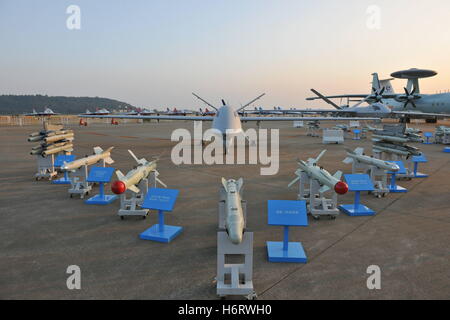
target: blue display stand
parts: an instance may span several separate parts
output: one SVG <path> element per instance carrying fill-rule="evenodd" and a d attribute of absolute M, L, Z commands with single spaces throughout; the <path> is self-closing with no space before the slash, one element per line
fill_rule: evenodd
<path fill-rule="evenodd" d="M 422 143 L 425 144 L 432 144 L 432 142 L 430 142 L 430 138 L 434 137 L 433 136 L 433 133 L 431 132 L 425 132 L 424 135 L 425 139 L 426 138 L 424 142 Z"/>
<path fill-rule="evenodd" d="M 443 151 L 445 153 L 450 153 L 450 147 L 445 147 Z"/>
<path fill-rule="evenodd" d="M 183 228 L 178 226 L 170 226 L 164 224 L 164 212 L 167 211 L 169 212 L 173 210 L 179 191 L 171 189 L 150 188 L 141 207 L 145 209 L 158 210 L 158 224 L 154 225 L 140 234 L 141 239 L 154 241 L 168 243 L 182 232 Z"/>
<path fill-rule="evenodd" d="M 360 137 L 361 130 L 357 129 L 354 129 L 353 131 L 354 135 L 353 140 L 361 140 L 361 135 Z"/>
<path fill-rule="evenodd" d="M 71 162 L 75 160 L 77 156 L 73 155 L 60 155 L 56 157 L 54 164 L 55 168 L 60 168 L 64 163 L 65 162 Z M 55 184 L 63 184 L 67 185 L 71 183 L 70 179 L 68 175 L 68 171 L 64 171 L 64 177 L 59 179 L 53 180 L 52 183 Z"/>
<path fill-rule="evenodd" d="M 104 195 L 104 184 L 110 182 L 115 169 L 111 167 L 92 167 L 87 178 L 87 182 L 95 183 L 99 183 L 99 194 L 90 198 L 91 199 L 85 200 L 85 204 L 102 205 L 106 205 L 116 200 L 118 196 L 116 195 Z"/>
<path fill-rule="evenodd" d="M 344 176 L 347 183 L 349 187 L 349 191 L 355 192 L 355 197 L 354 204 L 342 205 L 338 208 L 345 213 L 350 216 L 370 216 L 375 214 L 375 211 L 361 204 L 360 203 L 360 191 L 375 191 L 374 186 L 368 174 L 345 174 Z"/>
<path fill-rule="evenodd" d="M 420 163 L 424 163 L 428 162 L 428 161 L 425 155 L 421 154 L 423 155 L 418 156 L 414 156 L 412 157 L 412 161 L 414 164 L 414 168 L 413 175 L 414 173 L 414 178 L 425 178 L 429 175 L 418 172 L 418 164 Z"/>
<path fill-rule="evenodd" d="M 267 241 L 268 260 L 271 262 L 280 262 L 303 263 L 307 263 L 307 258 L 302 245 L 300 242 L 289 242 L 289 226 L 308 226 L 306 207 L 306 201 L 273 200 L 268 200 L 268 224 L 271 225 L 284 226 L 284 238 L 283 242 L 279 242 Z"/>
<path fill-rule="evenodd" d="M 389 185 L 388 186 L 389 191 L 393 193 L 405 193 L 408 191 L 407 189 L 397 185 L 396 182 L 396 175 L 399 174 L 407 174 L 406 169 L 402 161 L 388 161 L 396 164 L 400 167 L 400 171 L 396 172 L 389 171 L 386 173 L 391 174 L 391 181 Z"/>

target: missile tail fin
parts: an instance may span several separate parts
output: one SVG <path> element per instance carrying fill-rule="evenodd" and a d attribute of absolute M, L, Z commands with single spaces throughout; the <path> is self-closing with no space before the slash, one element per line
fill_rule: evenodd
<path fill-rule="evenodd" d="M 319 159 L 320 160 L 327 150 L 326 149 L 324 150 L 314 159 L 309 159 L 308 161 L 309 165 L 315 164 L 318 163 Z"/>
<path fill-rule="evenodd" d="M 243 185 L 243 180 L 241 177 L 237 182 L 237 192 L 240 192 Z"/>
<path fill-rule="evenodd" d="M 348 164 L 354 163 L 353 162 L 353 158 L 349 157 L 345 158 L 343 161 L 343 163 Z"/>
<path fill-rule="evenodd" d="M 94 149 L 94 153 L 96 154 L 100 154 L 104 151 L 103 150 L 101 147 L 98 146 L 93 148 Z"/>
<path fill-rule="evenodd" d="M 137 157 L 135 155 L 131 150 L 128 150 L 128 151 L 133 158 L 138 164 L 139 162 L 139 161 Z"/>
<path fill-rule="evenodd" d="M 135 193 L 139 193 L 140 191 L 140 189 L 133 185 L 131 186 L 129 186 L 128 189 Z"/>
<path fill-rule="evenodd" d="M 221 181 L 224 188 L 226 192 L 228 192 L 227 183 L 226 179 L 223 177 L 222 177 Z"/>
<path fill-rule="evenodd" d="M 114 162 L 114 161 L 111 157 L 107 157 L 104 159 L 107 164 L 113 164 Z"/>
<path fill-rule="evenodd" d="M 342 171 L 338 171 L 332 176 L 335 178 L 339 180 L 341 179 L 342 175 Z"/>
<path fill-rule="evenodd" d="M 135 161 L 139 164 L 143 165 L 147 163 L 148 161 L 144 158 L 140 159 L 139 160 L 136 156 L 131 150 L 128 150 L 128 151 Z"/>
<path fill-rule="evenodd" d="M 298 181 L 300 180 L 300 176 L 297 176 L 290 184 L 289 182 L 288 188 L 289 188 Z"/>
<path fill-rule="evenodd" d="M 364 148 L 360 147 L 359 147 L 355 149 L 354 152 L 355 154 L 359 155 L 363 155 L 364 151 Z"/>
<path fill-rule="evenodd" d="M 116 170 L 116 175 L 119 180 L 124 180 L 125 176 L 120 170 Z"/>

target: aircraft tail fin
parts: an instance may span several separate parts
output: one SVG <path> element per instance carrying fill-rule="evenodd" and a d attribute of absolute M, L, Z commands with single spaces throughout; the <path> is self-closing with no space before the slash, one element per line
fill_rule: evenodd
<path fill-rule="evenodd" d="M 378 72 L 377 74 L 376 72 L 372 74 L 372 87 L 371 92 L 375 91 L 372 89 L 376 89 L 374 90 L 379 91 L 382 87 L 379 79 Z"/>
<path fill-rule="evenodd" d="M 385 88 L 384 94 L 395 94 L 395 92 L 391 83 L 392 82 L 390 81 L 395 79 L 392 78 L 388 79 L 380 80 L 380 85 Z"/>

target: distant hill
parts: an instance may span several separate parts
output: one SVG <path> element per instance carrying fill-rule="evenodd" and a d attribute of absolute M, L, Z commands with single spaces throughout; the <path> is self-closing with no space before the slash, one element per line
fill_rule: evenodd
<path fill-rule="evenodd" d="M 55 113 L 70 114 L 77 114 L 85 112 L 88 109 L 93 112 L 98 108 L 106 108 L 109 110 L 118 109 L 122 109 L 126 107 L 134 109 L 135 107 L 127 103 L 107 98 L 93 97 L 72 97 L 58 96 L 36 95 L 0 95 L 0 114 L 17 114 L 30 113 L 34 109 L 38 112 L 42 111 L 47 107 L 51 108 Z"/>

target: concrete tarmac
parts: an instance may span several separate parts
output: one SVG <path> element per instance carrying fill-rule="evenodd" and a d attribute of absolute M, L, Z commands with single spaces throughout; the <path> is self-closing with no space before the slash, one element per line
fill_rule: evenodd
<path fill-rule="evenodd" d="M 169 157 L 176 142 L 169 141 L 172 130 L 181 127 L 193 131 L 192 121 L 136 124 L 91 124 L 86 127 L 72 126 L 75 131 L 75 154 L 79 157 L 92 153 L 94 146 L 113 147 L 112 158 L 116 161 L 112 166 L 126 173 L 136 164 L 126 150 L 130 149 L 139 157 L 161 156 L 158 166 L 160 177 L 170 188 L 181 190 L 174 211 L 166 215 L 166 224 L 184 227 L 183 233 L 169 244 L 140 240 L 139 234 L 157 222 L 157 213 L 152 211 L 146 219 L 132 217 L 121 220 L 117 215 L 119 200 L 107 206 L 86 205 L 80 198 L 68 198 L 68 186 L 51 184 L 47 181 L 35 181 L 36 159 L 28 153 L 35 144 L 26 141 L 28 134 L 42 129 L 38 126 L 0 127 L 0 299 L 217 299 L 215 289 L 219 187 L 221 178 L 244 178 L 244 197 L 248 210 L 248 229 L 254 232 L 254 285 L 259 299 L 450 299 L 450 155 L 442 152 L 444 146 L 417 144 L 430 161 L 420 165 L 419 170 L 431 176 L 398 183 L 410 191 L 405 194 L 390 194 L 382 200 L 363 193 L 360 201 L 378 213 L 371 217 L 350 217 L 342 213 L 334 220 L 323 218 L 317 221 L 309 217 L 309 227 L 291 227 L 290 241 L 301 241 L 309 260 L 307 264 L 268 263 L 265 241 L 283 241 L 283 228 L 267 225 L 267 200 L 295 200 L 297 195 L 296 187 L 288 189 L 287 184 L 295 178 L 296 159 L 314 157 L 323 149 L 329 150 L 319 163 L 332 174 L 339 169 L 349 174 L 352 166 L 342 163 L 346 153 L 342 145 L 321 145 L 321 138 L 306 137 L 306 129 L 292 128 L 292 122 L 263 124 L 262 128 L 280 128 L 280 168 L 276 175 L 260 176 L 260 165 L 174 165 Z M 66 268 L 77 264 L 81 269 L 81 290 L 68 290 Z M 375 264 L 381 268 L 381 290 L 369 290 L 366 283 L 369 276 L 366 268 Z M 356 141 L 347 138 L 345 145 L 353 149 L 360 146 L 371 154 L 371 139 Z M 353 203 L 353 193 L 338 198 L 339 203 Z M 411 126 L 434 132 L 434 125 L 417 124 Z M 243 124 L 246 129 L 254 124 Z M 109 184 L 104 189 L 111 192 Z"/>

